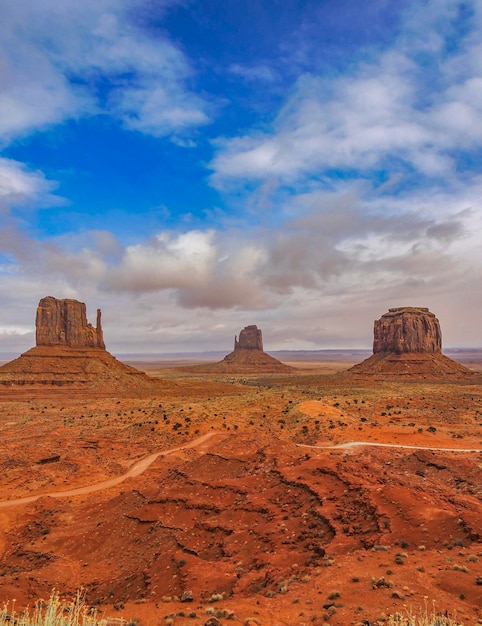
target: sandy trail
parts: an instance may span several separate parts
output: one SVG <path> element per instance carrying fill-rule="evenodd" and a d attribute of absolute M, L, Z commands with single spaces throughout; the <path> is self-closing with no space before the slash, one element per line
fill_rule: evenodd
<path fill-rule="evenodd" d="M 80 495 L 84 495 L 109 488 L 117 485 L 129 478 L 138 476 L 144 472 L 157 458 L 164 457 L 179 451 L 199 447 L 213 437 L 220 434 L 217 432 L 212 432 L 201 436 L 190 442 L 174 448 L 154 453 L 146 457 L 141 459 L 132 465 L 126 473 L 119 476 L 89 485 L 69 490 L 38 494 L 21 498 L 8 500 L 0 502 L 0 509 L 33 502 L 42 497 L 62 498 Z"/>
<path fill-rule="evenodd" d="M 134 463 L 125 474 L 97 483 L 69 490 L 45 493 L 0 502 L 0 509 L 33 502 L 42 497 L 62 498 L 88 494 L 115 486 L 129 478 L 139 476 L 159 457 L 164 457 L 179 451 L 200 447 L 213 437 L 220 436 L 220 432 L 212 432 L 201 436 L 190 442 L 174 448 L 154 453 Z M 436 451 L 449 452 L 481 453 L 482 449 L 442 448 L 411 445 L 355 441 L 340 444 L 323 446 L 304 444 L 296 444 L 300 447 L 323 450 L 342 450 L 365 446 Z"/>
<path fill-rule="evenodd" d="M 406 449 L 425 450 L 433 451 L 454 452 L 477 453 L 482 453 L 482 448 L 452 448 L 410 445 L 403 444 L 354 441 L 340 444 L 325 446 L 321 446 L 305 444 L 296 444 L 300 447 L 306 447 L 324 450 L 349 449 L 362 446 L 381 447 Z"/>

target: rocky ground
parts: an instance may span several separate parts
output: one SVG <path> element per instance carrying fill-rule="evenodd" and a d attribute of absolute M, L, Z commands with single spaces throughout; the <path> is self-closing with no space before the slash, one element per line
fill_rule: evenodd
<path fill-rule="evenodd" d="M 89 603 L 111 617 L 140 621 L 143 625 L 184 624 L 246 623 L 271 625 L 331 624 L 340 625 L 379 623 L 390 613 L 427 607 L 456 614 L 460 624 L 482 624 L 482 453 L 481 431 L 482 423 L 482 380 L 478 377 L 465 381 L 381 382 L 328 375 L 326 364 L 301 368 L 293 373 L 227 375 L 185 372 L 150 363 L 147 373 L 162 378 L 160 385 L 130 391 L 91 390 L 2 388 L 0 398 L 1 471 L 0 476 L 0 602 L 16 598 L 17 607 L 47 596 L 54 587 L 69 596 L 83 586 Z M 150 458 L 138 475 L 123 478 L 138 461 L 163 450 L 165 454 Z M 412 447 L 331 447 L 352 441 Z M 14 504 L 15 499 L 38 496 L 34 501 Z M 67 493 L 82 486 L 83 493 Z"/>

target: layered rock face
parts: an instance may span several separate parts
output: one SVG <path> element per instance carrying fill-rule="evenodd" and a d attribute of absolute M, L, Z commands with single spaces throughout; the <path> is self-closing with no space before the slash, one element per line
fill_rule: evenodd
<path fill-rule="evenodd" d="M 264 352 L 263 347 L 262 331 L 255 325 L 249 325 L 239 332 L 239 340 L 235 337 L 234 351 L 229 354 L 219 363 L 214 366 L 215 368 L 240 373 L 277 372 L 283 372 L 294 371 L 291 367 L 286 365 Z"/>
<path fill-rule="evenodd" d="M 441 331 L 438 319 L 428 308 L 418 307 L 391 308 L 378 320 L 374 321 L 374 330 L 373 355 L 361 363 L 349 369 L 347 375 L 378 377 L 382 379 L 390 377 L 419 379 L 454 378 L 464 378 L 474 375 L 471 371 L 441 353 Z"/>
<path fill-rule="evenodd" d="M 230 353 L 220 362 L 209 365 L 194 366 L 182 368 L 185 371 L 193 371 L 197 372 L 250 374 L 265 373 L 292 372 L 294 369 L 264 352 L 263 347 L 262 331 L 255 325 L 249 325 L 239 332 L 239 339 L 235 336 L 234 350 Z"/>
<path fill-rule="evenodd" d="M 239 332 L 239 340 L 235 337 L 234 349 L 236 350 L 240 349 L 257 350 L 263 351 L 262 331 L 258 329 L 256 325 L 249 325 Z"/>
<path fill-rule="evenodd" d="M 398 308 L 392 308 L 379 319 L 374 322 L 374 334 L 373 353 L 388 353 L 392 352 L 396 354 L 411 353 L 441 353 L 441 333 L 439 321 L 434 314 L 430 312 L 428 308 L 402 307 Z"/>
<path fill-rule="evenodd" d="M 36 346 L 66 346 L 78 348 L 84 347 L 105 349 L 101 321 L 101 310 L 97 309 L 97 324 L 95 328 L 87 321 L 85 303 L 70 299 L 59 299 L 49 296 L 40 300 L 37 310 L 36 319 Z"/>
<path fill-rule="evenodd" d="M 30 388 L 66 387 L 71 390 L 86 388 L 96 391 L 123 390 L 144 390 L 158 388 L 158 382 L 151 379 L 144 373 L 122 363 L 109 353 L 105 348 L 101 323 L 101 313 L 98 309 L 96 328 L 86 321 L 86 304 L 72 299 L 58 299 L 49 296 L 40 300 L 36 316 L 36 346 L 0 368 L 0 385 L 17 388 L 26 386 Z"/>

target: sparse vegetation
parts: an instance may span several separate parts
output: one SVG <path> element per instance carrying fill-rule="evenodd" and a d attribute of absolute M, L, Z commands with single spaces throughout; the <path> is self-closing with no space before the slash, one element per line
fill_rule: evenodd
<path fill-rule="evenodd" d="M 54 590 L 47 601 L 39 600 L 32 610 L 28 608 L 20 613 L 15 610 L 15 599 L 10 604 L 6 602 L 0 612 L 0 626 L 34 626 L 106 626 L 109 621 L 105 618 L 100 618 L 95 610 L 89 608 L 85 601 L 85 594 L 81 589 L 72 601 L 62 600 L 58 592 Z M 115 622 L 119 624 L 125 624 L 125 620 L 116 618 Z"/>
<path fill-rule="evenodd" d="M 388 617 L 387 625 L 390 626 L 461 626 L 461 623 L 454 617 L 449 616 L 446 612 L 436 612 L 434 608 L 430 613 L 427 609 L 416 614 L 411 612 L 404 614 L 399 613 L 393 614 Z"/>
<path fill-rule="evenodd" d="M 23 599 L 39 588 L 41 576 L 52 575 L 65 515 L 80 520 L 72 530 L 72 541 L 89 536 L 101 547 L 98 561 L 79 554 L 80 573 L 98 609 L 130 620 L 142 598 L 143 623 L 150 610 L 157 617 L 145 623 L 164 624 L 204 623 L 210 617 L 226 619 L 224 602 L 236 608 L 240 625 L 250 613 L 267 625 L 266 612 L 275 606 L 288 614 L 287 623 L 381 623 L 397 626 L 455 626 L 457 620 L 438 615 L 406 614 L 401 607 L 417 606 L 422 593 L 436 594 L 434 573 L 456 579 L 457 587 L 443 595 L 444 607 L 452 614 L 456 607 L 465 624 L 478 622 L 472 601 L 481 586 L 479 548 L 471 538 L 474 517 L 465 516 L 464 500 L 478 494 L 480 471 L 478 457 L 425 451 L 358 448 L 348 451 L 307 449 L 306 444 L 321 447 L 353 440 L 472 448 L 481 431 L 462 396 L 467 391 L 450 386 L 410 385 L 411 401 L 407 402 L 407 385 L 383 384 L 363 389 L 325 385 L 321 377 L 300 375 L 295 378 L 249 377 L 226 379 L 196 379 L 171 373 L 166 381 L 161 406 L 158 397 L 87 398 L 74 396 L 52 406 L 33 401 L 28 412 L 20 403 L 0 403 L 1 430 L 7 445 L 1 465 L 7 498 L 67 490 L 116 477 L 147 455 L 172 449 L 180 450 L 165 460 L 161 455 L 143 479 L 135 479 L 106 494 L 104 507 L 93 507 L 87 498 L 38 501 L 32 522 L 13 522 L 0 572 L 4 600 L 16 584 Z M 220 594 L 219 576 L 229 559 L 236 576 L 236 591 Z M 191 612 L 180 603 L 179 581 L 193 589 L 196 605 Z M 447 512 L 428 523 L 419 507 L 422 502 L 427 509 L 445 504 Z M 29 464 L 61 450 L 61 463 L 35 466 L 36 472 L 28 472 Z M 213 434 L 213 438 L 199 449 L 181 449 L 198 437 Z M 153 555 L 162 555 L 168 567 L 160 576 Z M 238 587 L 254 594 L 236 606 Z M 145 560 L 145 577 L 139 575 L 139 553 Z M 44 623 L 15 622 L 21 626 L 51 626 Z M 165 584 L 166 570 L 174 582 Z M 109 529 L 118 528 L 115 542 Z M 465 444 L 455 441 L 464 432 Z M 280 561 L 273 567 L 270 554 Z M 338 588 L 342 597 L 329 594 Z M 426 429 L 433 424 L 436 431 L 431 434 Z M 425 571 L 423 587 L 417 584 Z M 421 403 L 422 388 L 427 400 Z"/>

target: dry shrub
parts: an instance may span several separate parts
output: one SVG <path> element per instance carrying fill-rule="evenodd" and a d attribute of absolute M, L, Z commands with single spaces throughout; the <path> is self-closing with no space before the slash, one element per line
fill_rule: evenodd
<path fill-rule="evenodd" d="M 407 612 L 406 614 L 398 613 L 389 616 L 387 626 L 463 626 L 457 620 L 444 612 L 443 613 L 437 612 L 433 609 L 430 613 L 427 608 L 425 610 L 418 613 Z"/>
<path fill-rule="evenodd" d="M 11 601 L 11 606 L 7 602 L 0 610 L 0 626 L 36 626 L 108 626 L 110 620 L 100 618 L 95 610 L 89 608 L 85 601 L 85 592 L 81 590 L 77 592 L 75 598 L 71 601 L 61 600 L 58 592 L 53 590 L 48 601 L 41 600 L 37 601 L 33 610 L 28 608 L 20 612 L 15 611 L 15 600 Z"/>

